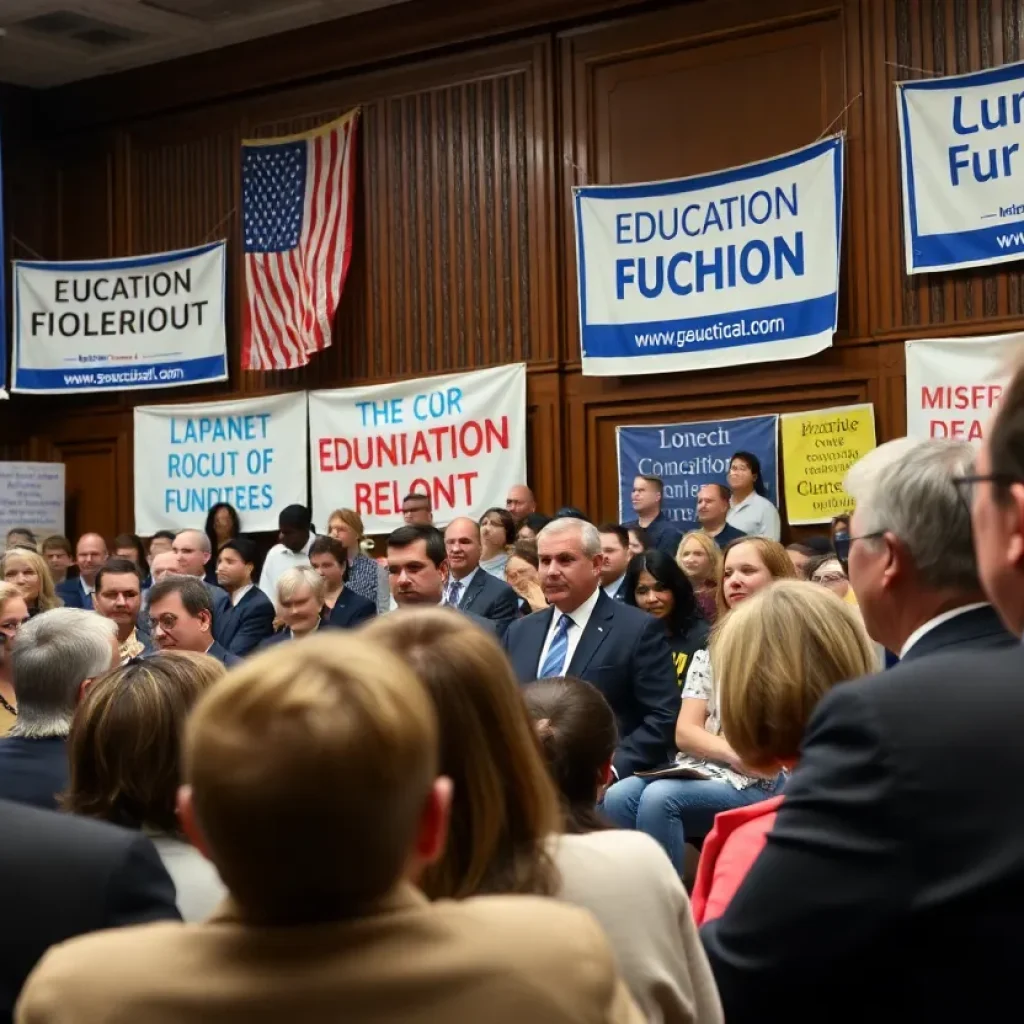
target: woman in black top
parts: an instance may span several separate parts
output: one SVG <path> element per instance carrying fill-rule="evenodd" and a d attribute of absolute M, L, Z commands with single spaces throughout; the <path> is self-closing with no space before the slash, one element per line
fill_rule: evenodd
<path fill-rule="evenodd" d="M 663 623 L 669 645 L 673 653 L 678 683 L 682 687 L 693 653 L 707 646 L 710 629 L 709 624 L 701 615 L 689 579 L 671 556 L 658 550 L 649 549 L 631 559 L 623 584 L 624 602 L 647 612 Z"/>

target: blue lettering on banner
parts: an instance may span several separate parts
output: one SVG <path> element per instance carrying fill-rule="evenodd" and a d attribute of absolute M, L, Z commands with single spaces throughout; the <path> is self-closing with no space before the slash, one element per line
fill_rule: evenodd
<path fill-rule="evenodd" d="M 1021 133 L 1024 122 L 1024 64 L 1019 63 L 968 74 L 898 84 L 898 121 L 900 130 L 906 265 L 909 273 L 931 272 L 1006 262 L 1024 257 L 1024 154 L 1021 147 Z"/>
<path fill-rule="evenodd" d="M 727 171 L 654 184 L 586 187 L 574 189 L 581 342 L 584 374 L 613 375 L 681 370 L 808 356 L 830 345 L 836 327 L 843 182 L 843 140 L 837 136 L 784 156 Z"/>
<path fill-rule="evenodd" d="M 617 429 L 620 522 L 635 519 L 631 504 L 632 483 L 637 475 L 660 476 L 664 483 L 663 512 L 683 530 L 700 528 L 696 518 L 696 498 L 700 487 L 709 483 L 727 484 L 727 474 L 731 456 L 737 451 L 749 451 L 760 459 L 767 497 L 778 506 L 778 415 L 651 426 L 624 426 Z"/>

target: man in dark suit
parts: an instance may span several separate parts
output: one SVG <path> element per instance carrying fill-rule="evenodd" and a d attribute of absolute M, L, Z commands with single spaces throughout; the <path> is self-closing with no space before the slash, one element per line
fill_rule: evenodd
<path fill-rule="evenodd" d="M 153 585 L 149 592 L 149 610 L 153 639 L 160 650 L 180 649 L 209 654 L 229 668 L 242 660 L 214 639 L 212 624 L 213 611 L 208 589 L 202 580 L 193 576 L 169 575 Z"/>
<path fill-rule="evenodd" d="M 608 523 L 599 527 L 602 557 L 600 584 L 605 594 L 614 601 L 623 602 L 626 596 L 623 587 L 625 576 L 631 557 L 629 550 L 629 535 L 627 529 L 615 523 Z"/>
<path fill-rule="evenodd" d="M 231 601 L 227 594 L 221 587 L 208 583 L 200 572 L 182 572 L 180 555 L 173 551 L 157 554 L 151 563 L 151 575 L 154 583 L 173 575 L 184 575 L 200 579 L 207 590 L 213 612 L 213 632 L 216 639 L 220 642 L 221 629 L 226 625 L 231 609 Z M 139 619 L 140 625 L 151 633 L 149 614 L 149 597 L 150 587 L 144 595 L 142 608 Z M 203 539 L 209 540 L 202 534 Z"/>
<path fill-rule="evenodd" d="M 442 605 L 449 574 L 444 535 L 432 525 L 416 523 L 396 529 L 387 539 L 387 555 L 391 592 L 398 608 Z M 497 634 L 497 623 L 458 606 L 457 611 L 492 634 Z"/>
<path fill-rule="evenodd" d="M 57 798 L 68 786 L 68 764 L 66 741 L 77 704 L 94 678 L 104 675 L 121 663 L 115 622 L 83 609 L 56 608 L 38 615 L 19 628 L 10 646 L 11 673 L 19 714 L 8 734 L 0 740 L 0 798 L 52 810 L 57 807 Z"/>
<path fill-rule="evenodd" d="M 661 624 L 641 610 L 610 600 L 599 587 L 602 559 L 599 533 L 592 524 L 566 518 L 552 522 L 538 534 L 541 584 L 552 608 L 529 615 L 512 624 L 505 635 L 503 644 L 522 683 L 550 676 L 575 676 L 590 682 L 601 691 L 616 714 L 620 738 L 612 766 L 619 779 L 664 763 L 669 757 L 679 705 L 679 692 L 673 661 Z"/>
<path fill-rule="evenodd" d="M 227 541 L 219 547 L 216 571 L 218 584 L 229 596 L 230 606 L 222 615 L 222 621 L 216 633 L 218 643 L 234 654 L 240 657 L 250 652 L 263 640 L 272 635 L 275 616 L 275 605 L 253 582 L 257 557 L 256 545 L 249 538 L 239 537 Z"/>
<path fill-rule="evenodd" d="M 480 568 L 482 545 L 479 526 L 473 519 L 461 517 L 455 519 L 448 525 L 444 535 L 447 557 L 448 575 L 444 599 L 445 604 L 490 620 L 495 623 L 497 633 L 500 637 L 517 616 L 518 602 L 515 592 L 508 584 Z"/>
<path fill-rule="evenodd" d="M 93 598 L 96 576 L 108 557 L 106 542 L 100 535 L 93 533 L 85 533 L 79 539 L 76 546 L 76 561 L 79 571 L 79 577 L 66 579 L 56 587 L 57 594 L 61 599 L 65 607 L 91 610 L 93 606 Z"/>
<path fill-rule="evenodd" d="M 149 839 L 140 832 L 121 829 L 101 822 L 59 814 L 0 800 L 0 875 L 4 880 L 4 927 L 0 932 L 0 1024 L 10 1024 L 16 999 L 29 973 L 48 948 L 75 936 L 111 928 L 179 918 L 174 885 Z"/>

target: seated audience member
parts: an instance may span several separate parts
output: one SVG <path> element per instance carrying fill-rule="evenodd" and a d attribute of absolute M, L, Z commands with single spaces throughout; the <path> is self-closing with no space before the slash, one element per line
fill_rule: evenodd
<path fill-rule="evenodd" d="M 696 507 L 696 514 L 703 533 L 713 540 L 720 549 L 724 549 L 732 540 L 745 536 L 744 532 L 730 525 L 726 520 L 730 507 L 731 493 L 728 487 L 717 483 L 709 483 L 701 486 L 697 494 Z"/>
<path fill-rule="evenodd" d="M 678 700 L 676 673 L 662 625 L 641 611 L 608 598 L 599 587 L 602 558 L 598 529 L 591 524 L 572 518 L 551 522 L 538 537 L 541 585 L 552 607 L 513 622 L 502 641 L 521 682 L 570 674 L 592 683 L 603 693 L 616 715 L 620 738 L 613 768 L 621 779 L 667 760 Z"/>
<path fill-rule="evenodd" d="M 850 516 L 846 514 L 841 514 L 833 518 L 830 529 L 831 549 L 834 552 L 843 549 L 848 550 L 850 541 Z"/>
<path fill-rule="evenodd" d="M 647 533 L 643 528 L 636 525 L 628 525 L 627 530 L 629 538 L 629 551 L 631 556 L 639 555 L 648 549 L 647 538 Z"/>
<path fill-rule="evenodd" d="M 253 582 L 257 557 L 256 543 L 245 537 L 236 537 L 223 543 L 218 552 L 216 576 L 218 585 L 227 593 L 230 600 L 230 608 L 224 615 L 218 634 L 218 642 L 232 653 L 240 657 L 246 655 L 274 632 L 275 606 Z"/>
<path fill-rule="evenodd" d="M 537 506 L 535 497 L 531 489 L 525 484 L 516 484 L 509 489 L 506 500 L 506 509 L 513 518 L 516 524 L 520 523 L 527 517 L 537 512 Z"/>
<path fill-rule="evenodd" d="M 398 608 L 443 604 L 448 575 L 447 553 L 443 533 L 431 525 L 415 524 L 399 528 L 389 536 L 387 542 L 387 556 L 392 593 Z M 457 608 L 458 613 L 466 616 L 492 633 L 496 631 L 496 624 L 473 613 Z"/>
<path fill-rule="evenodd" d="M 507 558 L 500 577 L 485 571 L 481 560 L 483 556 L 482 538 L 483 528 L 471 519 L 459 516 L 450 523 L 444 532 L 448 570 L 448 576 L 444 599 L 446 605 L 470 612 L 494 622 L 497 634 L 501 636 L 518 613 L 518 604 L 514 590 L 505 581 Z"/>
<path fill-rule="evenodd" d="M 329 537 L 317 537 L 309 549 L 310 566 L 322 577 L 325 585 L 323 603 L 320 614 L 325 623 L 338 628 L 351 627 L 377 615 L 376 603 L 360 596 L 350 589 L 347 582 L 348 570 L 346 550 L 340 542 Z"/>
<path fill-rule="evenodd" d="M 177 561 L 176 574 L 200 579 L 207 589 L 211 603 L 213 619 L 213 633 L 218 642 L 223 646 L 220 636 L 221 625 L 225 624 L 231 608 L 231 602 L 226 592 L 215 583 L 215 565 L 211 565 L 212 551 L 208 538 L 204 532 L 197 530 L 183 530 L 176 535 L 172 547 L 172 552 Z"/>
<path fill-rule="evenodd" d="M 675 557 L 682 535 L 661 510 L 664 486 L 660 477 L 649 475 L 637 475 L 633 483 L 631 498 L 632 505 L 637 517 L 636 521 L 623 524 L 628 531 L 637 525 L 646 531 L 645 550 L 655 548 Z"/>
<path fill-rule="evenodd" d="M 109 557 L 105 540 L 100 535 L 93 533 L 85 533 L 77 540 L 75 557 L 78 570 L 78 577 L 67 577 L 56 589 L 56 593 L 66 607 L 93 610 L 92 596 L 95 588 L 95 579 L 99 570 Z"/>
<path fill-rule="evenodd" d="M 676 556 L 677 562 L 690 581 L 697 603 L 702 615 L 709 624 L 714 624 L 717 618 L 716 594 L 722 572 L 723 560 L 722 551 L 714 539 L 702 531 L 692 531 L 684 535 Z"/>
<path fill-rule="evenodd" d="M 668 645 L 672 654 L 677 683 L 681 688 L 684 684 L 689 666 L 696 652 L 706 650 L 710 631 L 709 624 L 700 613 L 690 582 L 673 558 L 655 548 L 631 559 L 625 579 L 625 603 L 651 615 L 663 625 Z"/>
<path fill-rule="evenodd" d="M 19 590 L 11 584 L 0 583 L 0 736 L 6 735 L 15 722 L 17 715 L 17 700 L 14 689 L 11 671 L 10 646 L 18 631 L 29 619 L 28 609 Z"/>
<path fill-rule="evenodd" d="M 45 560 L 34 551 L 21 548 L 8 549 L 0 560 L 0 575 L 3 581 L 17 587 L 25 601 L 31 616 L 62 606 L 62 600 L 58 597 Z"/>
<path fill-rule="evenodd" d="M 34 533 L 30 530 L 26 528 L 13 528 L 7 532 L 5 548 L 10 551 L 13 548 L 23 548 L 35 551 L 37 550 L 37 542 Z"/>
<path fill-rule="evenodd" d="M 169 550 L 151 557 L 150 565 L 151 577 L 153 583 L 159 582 L 168 576 L 178 575 L 178 556 Z"/>
<path fill-rule="evenodd" d="M 175 532 L 168 530 L 160 530 L 155 533 L 151 539 L 148 548 L 148 556 L 151 563 L 157 555 L 172 551 L 175 536 Z"/>
<path fill-rule="evenodd" d="M 277 618 L 282 624 L 279 630 L 261 643 L 260 648 L 265 648 L 289 641 L 306 638 L 325 626 L 323 611 L 327 583 L 312 566 L 297 566 L 285 570 L 278 579 Z"/>
<path fill-rule="evenodd" d="M 820 555 L 808 560 L 805 567 L 806 579 L 819 585 L 827 587 L 840 598 L 845 600 L 851 592 L 849 580 L 841 562 L 833 555 Z"/>
<path fill-rule="evenodd" d="M 821 589 L 795 581 L 781 581 L 745 602 L 724 620 L 712 643 L 711 657 L 722 680 L 720 702 L 722 734 L 745 765 L 767 777 L 795 767 L 806 725 L 817 704 L 833 686 L 874 672 L 878 661 L 856 610 Z M 721 915 L 763 847 L 784 797 L 779 797 L 719 814 L 703 845 L 694 892 L 694 912 L 698 925 Z"/>
<path fill-rule="evenodd" d="M 97 574 L 95 591 L 93 597 L 96 612 L 114 623 L 117 629 L 120 663 L 124 664 L 133 658 L 154 653 L 155 649 L 151 637 L 137 625 L 142 603 L 141 595 L 142 575 L 136 563 L 125 558 L 115 557 L 107 561 Z"/>
<path fill-rule="evenodd" d="M 59 585 L 64 582 L 67 577 L 69 570 L 74 565 L 74 553 L 70 541 L 62 535 L 51 535 L 44 539 L 40 547 L 40 552 L 47 564 L 51 578 L 55 586 Z"/>
<path fill-rule="evenodd" d="M 437 722 L 423 684 L 395 655 L 353 633 L 332 631 L 305 643 L 262 653 L 205 693 L 186 725 L 184 773 L 178 816 L 185 834 L 212 860 L 232 897 L 210 923 L 119 932 L 82 938 L 51 951 L 27 981 L 19 1006 L 21 1021 L 86 1024 L 108 1021 L 183 1021 L 199 1015 L 207 1022 L 335 1019 L 340 1013 L 349 1024 L 419 1020 L 524 1024 L 637 1024 L 642 1018 L 621 982 L 611 951 L 598 926 L 586 915 L 557 903 L 524 897 L 429 905 L 415 885 L 444 849 L 451 783 L 437 774 Z"/>
<path fill-rule="evenodd" d="M 161 920 L 177 920 L 174 885 L 160 861 L 149 837 L 98 822 L 0 800 L 0 876 L 4 881 L 4 928 L 0 934 L 0 1020 L 6 1024 L 14 1019 L 14 1006 L 26 978 L 46 951 L 75 936 Z"/>
<path fill-rule="evenodd" d="M 747 535 L 766 538 L 779 542 L 781 535 L 781 523 L 778 511 L 768 498 L 759 460 L 752 452 L 737 452 L 731 457 L 727 480 L 731 491 L 730 507 L 727 516 L 727 524 Z"/>
<path fill-rule="evenodd" d="M 203 580 L 192 576 L 168 575 L 150 588 L 148 614 L 151 624 L 153 641 L 160 650 L 179 649 L 208 654 L 229 668 L 238 663 L 241 659 L 226 649 L 213 636 L 213 607 L 208 587 Z"/>
<path fill-rule="evenodd" d="M 538 550 L 535 542 L 519 540 L 514 547 L 506 567 L 506 578 L 521 600 L 521 609 L 525 614 L 546 609 L 548 604 L 540 584 Z"/>
<path fill-rule="evenodd" d="M 431 499 L 428 495 L 420 493 L 409 493 L 402 501 L 402 514 L 405 525 L 433 525 L 433 519 Z"/>
<path fill-rule="evenodd" d="M 278 579 L 287 568 L 309 565 L 309 549 L 316 537 L 312 525 L 310 512 L 304 505 L 289 505 L 279 513 L 279 542 L 271 548 L 265 559 L 259 585 L 269 599 L 276 600 Z"/>
<path fill-rule="evenodd" d="M 114 557 L 123 558 L 134 562 L 139 569 L 141 578 L 144 582 L 149 574 L 149 566 L 143 542 L 139 536 L 131 533 L 123 533 L 114 538 Z"/>
<path fill-rule="evenodd" d="M 374 604 L 379 615 L 389 611 L 390 595 L 387 570 L 368 555 L 362 548 L 365 538 L 365 528 L 361 516 L 352 509 L 342 508 L 331 513 L 328 522 L 328 535 L 341 543 L 346 553 L 348 569 L 345 584 L 348 589 Z"/>
<path fill-rule="evenodd" d="M 180 752 L 186 718 L 201 695 L 226 674 L 222 664 L 206 655 L 176 649 L 121 667 L 95 682 L 77 708 L 68 740 L 69 788 L 60 805 L 67 811 L 147 833 L 175 884 L 178 910 L 185 921 L 200 921 L 209 916 L 226 893 L 213 865 L 182 836 L 176 812 L 177 791 L 182 780 Z"/>
<path fill-rule="evenodd" d="M 10 645 L 9 656 L 17 710 L 17 720 L 0 742 L 0 798 L 55 810 L 58 795 L 66 789 L 68 778 L 66 740 L 77 702 L 94 679 L 108 672 L 120 662 L 114 623 L 89 611 L 58 608 L 35 617 L 18 629 Z"/>
<path fill-rule="evenodd" d="M 602 556 L 600 583 L 605 594 L 610 598 L 621 602 L 625 600 L 624 582 L 627 568 L 630 560 L 628 531 L 618 524 L 611 523 L 599 526 Z"/>
<path fill-rule="evenodd" d="M 808 579 L 806 568 L 809 562 L 829 552 L 820 552 L 810 545 L 802 542 L 795 542 L 786 546 L 786 552 L 792 563 L 799 579 Z"/>
<path fill-rule="evenodd" d="M 562 506 L 556 510 L 553 519 L 574 519 L 589 523 L 591 522 L 590 518 L 580 509 L 573 506 Z"/>
<path fill-rule="evenodd" d="M 210 543 L 211 552 L 219 552 L 223 544 L 242 535 L 239 514 L 231 504 L 224 502 L 218 502 L 211 506 L 204 525 L 204 532 Z M 209 582 L 216 583 L 215 575 L 211 574 L 207 577 Z M 208 564 L 208 571 L 215 568 L 215 564 Z"/>
<path fill-rule="evenodd" d="M 606 793 L 602 809 L 618 827 L 640 829 L 662 843 L 681 876 L 685 865 L 685 842 L 707 835 L 718 812 L 762 801 L 781 790 L 783 778 L 764 779 L 749 770 L 721 734 L 718 693 L 708 650 L 694 652 L 684 686 L 675 729 L 675 740 L 678 750 L 673 771 L 687 770 L 686 777 L 636 777 L 615 783 Z M 723 576 L 718 592 L 719 628 L 728 611 L 778 579 L 793 579 L 796 574 L 781 544 L 757 536 L 732 542 L 724 552 Z"/>
<path fill-rule="evenodd" d="M 867 454 L 850 469 L 845 487 L 856 503 L 848 541 L 836 540 L 838 558 L 847 562 L 849 579 L 869 635 L 903 661 L 960 648 L 980 649 L 1015 645 L 1016 639 L 1005 629 L 995 609 L 986 600 L 978 575 L 969 510 L 961 499 L 954 481 L 972 473 L 976 451 L 965 441 L 900 439 L 885 443 Z"/>
<path fill-rule="evenodd" d="M 531 513 L 518 522 L 516 533 L 516 541 L 535 541 L 538 534 L 551 520 L 552 518 L 539 513 Z"/>
<path fill-rule="evenodd" d="M 720 1021 L 717 999 L 700 948 L 686 894 L 661 850 L 644 836 L 602 829 L 594 820 L 593 805 L 598 787 L 608 776 L 617 741 L 614 716 L 597 690 L 589 687 L 587 707 L 553 712 L 560 729 L 568 717 L 584 735 L 567 755 L 583 760 L 595 745 L 599 751 L 584 764 L 571 763 L 582 774 L 590 771 L 590 816 L 577 804 L 576 815 L 565 821 L 521 694 L 529 695 L 534 685 L 521 690 L 492 638 L 452 616 L 426 609 L 381 620 L 365 629 L 365 639 L 399 654 L 427 686 L 437 714 L 440 733 L 440 772 L 452 782 L 450 838 L 441 858 L 422 875 L 421 886 L 430 899 L 463 899 L 483 894 L 553 895 L 591 911 L 605 928 L 632 993 L 652 1020 Z"/>
<path fill-rule="evenodd" d="M 507 510 L 499 508 L 490 508 L 480 517 L 479 524 L 481 544 L 480 568 L 504 582 L 505 578 L 505 569 L 510 551 L 516 540 L 516 522 Z"/>

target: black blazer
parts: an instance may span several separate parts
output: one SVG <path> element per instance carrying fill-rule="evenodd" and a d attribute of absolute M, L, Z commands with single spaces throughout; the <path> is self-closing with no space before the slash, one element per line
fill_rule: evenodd
<path fill-rule="evenodd" d="M 787 1021 L 821 1018 L 822 1007 L 843 1009 L 839 1020 L 938 1021 L 996 1019 L 1019 1000 L 1020 928 L 1024 913 L 1024 814 L 1020 814 L 1020 785 L 1024 775 L 1024 748 L 1020 736 L 1024 713 L 1024 649 L 943 651 L 910 659 L 878 675 L 837 686 L 820 703 L 807 730 L 800 763 L 791 779 L 767 844 L 723 916 L 701 932 L 730 1024 L 763 1023 L 771 1006 Z"/>
<path fill-rule="evenodd" d="M 326 619 L 326 625 L 335 628 L 352 628 L 375 617 L 377 613 L 376 605 L 372 602 L 345 586 L 342 590 Z"/>
<path fill-rule="evenodd" d="M 620 778 L 666 763 L 670 756 L 681 698 L 675 669 L 662 624 L 641 610 L 613 601 L 602 591 L 565 674 L 586 680 L 598 688 L 610 704 L 618 722 L 620 741 L 612 762 Z M 509 627 L 502 641 L 521 682 L 530 682 L 537 678 L 540 656 L 555 610 L 547 609 L 518 620 Z"/>
<path fill-rule="evenodd" d="M 1016 646 L 1019 642 L 1005 627 L 993 606 L 986 606 L 958 615 L 927 632 L 907 653 L 902 662 L 909 662 L 941 651 L 947 653 L 954 649 L 999 649 Z"/>
<path fill-rule="evenodd" d="M 107 928 L 178 919 L 175 887 L 147 836 L 95 821 L 0 801 L 0 876 L 3 880 L 3 927 L 0 931 L 0 1024 L 10 1024 L 14 1004 L 28 974 L 49 947 L 72 937 Z"/>
<path fill-rule="evenodd" d="M 257 586 L 253 586 L 235 606 L 230 605 L 230 595 L 228 609 L 223 612 L 223 620 L 220 626 L 218 642 L 233 654 L 243 656 L 255 648 L 259 642 L 272 634 L 275 611 L 273 603 Z"/>
<path fill-rule="evenodd" d="M 506 583 L 479 567 L 462 596 L 458 606 L 460 611 L 493 621 L 499 637 L 503 635 L 511 623 L 517 616 L 518 600 L 514 590 Z"/>
<path fill-rule="evenodd" d="M 66 741 L 64 737 L 34 739 L 6 736 L 0 739 L 0 799 L 51 810 L 57 809 L 57 797 L 67 789 L 69 782 L 69 767 Z"/>
<path fill-rule="evenodd" d="M 230 668 L 241 663 L 243 659 L 237 655 L 230 652 L 215 640 L 206 653 L 210 656 L 221 662 L 225 667 Z"/>

